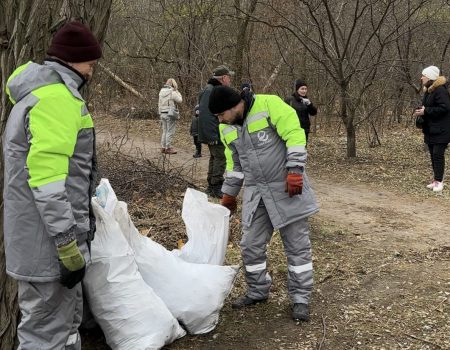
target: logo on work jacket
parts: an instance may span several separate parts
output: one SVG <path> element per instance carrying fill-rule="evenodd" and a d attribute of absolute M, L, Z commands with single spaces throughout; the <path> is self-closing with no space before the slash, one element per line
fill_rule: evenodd
<path fill-rule="evenodd" d="M 258 139 L 259 141 L 258 146 L 261 146 L 270 142 L 269 135 L 264 131 L 259 131 L 257 134 Z"/>

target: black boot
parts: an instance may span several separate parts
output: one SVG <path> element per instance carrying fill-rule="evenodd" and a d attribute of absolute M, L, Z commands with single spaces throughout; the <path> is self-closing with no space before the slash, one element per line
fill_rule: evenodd
<path fill-rule="evenodd" d="M 308 322 L 310 319 L 309 311 L 309 307 L 307 304 L 299 303 L 295 303 L 293 306 L 293 310 L 292 315 L 293 319 L 297 321 L 304 321 Z"/>
<path fill-rule="evenodd" d="M 263 299 L 253 299 L 247 296 L 248 295 L 244 295 L 236 299 L 232 304 L 232 308 L 235 309 L 239 309 L 253 305 L 260 303 L 266 302 L 267 300 L 267 298 Z"/>

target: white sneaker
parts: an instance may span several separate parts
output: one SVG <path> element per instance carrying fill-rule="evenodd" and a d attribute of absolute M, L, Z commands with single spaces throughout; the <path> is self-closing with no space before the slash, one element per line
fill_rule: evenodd
<path fill-rule="evenodd" d="M 426 188 L 431 189 L 433 189 L 435 186 L 436 181 L 434 179 L 431 183 L 426 186 Z"/>
<path fill-rule="evenodd" d="M 443 182 L 435 181 L 435 184 L 433 188 L 433 192 L 441 192 L 443 190 L 444 184 Z"/>

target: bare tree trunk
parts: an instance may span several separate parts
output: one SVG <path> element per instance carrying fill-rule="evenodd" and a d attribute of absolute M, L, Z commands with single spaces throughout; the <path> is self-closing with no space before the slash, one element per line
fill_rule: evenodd
<path fill-rule="evenodd" d="M 0 5 L 0 66 L 1 70 L 0 93 L 0 132 L 3 134 L 8 114 L 11 108 L 5 93 L 6 82 L 9 76 L 16 67 L 30 60 L 41 61 L 45 56 L 46 50 L 52 35 L 62 24 L 71 19 L 79 19 L 88 24 L 99 39 L 103 40 L 107 28 L 112 0 L 36 0 L 32 1 L 10 0 L 1 0 Z M 6 275 L 4 249 L 3 234 L 0 232 L 0 350 L 8 350 L 13 348 L 16 331 L 18 314 L 17 295 L 17 287 L 15 281 Z M 3 160 L 1 160 L 0 179 L 0 192 L 3 193 Z M 3 208 L 3 198 L 0 198 L 0 207 Z M 1 221 L 3 231 L 3 215 Z"/>
<path fill-rule="evenodd" d="M 347 146 L 347 158 L 355 158 L 356 156 L 356 132 L 355 127 L 352 122 L 348 124 L 346 124 Z"/>
<path fill-rule="evenodd" d="M 402 97 L 403 97 L 404 86 L 399 86 L 398 90 L 397 88 L 397 93 L 395 97 L 395 104 L 393 114 L 394 121 L 396 121 L 399 125 L 402 121 L 402 116 L 404 112 L 404 101 Z"/>
<path fill-rule="evenodd" d="M 346 129 L 347 143 L 347 158 L 352 158 L 356 157 L 356 131 L 354 123 L 354 111 L 349 109 L 349 100 L 347 90 L 347 85 L 342 83 L 341 88 L 340 98 L 341 108 L 341 117 L 344 123 Z"/>
<path fill-rule="evenodd" d="M 243 18 L 238 21 L 238 31 L 236 43 L 235 58 L 235 64 L 234 68 L 236 73 L 235 78 L 237 83 L 241 83 L 242 78 L 243 74 L 243 67 L 244 51 L 249 50 L 246 46 L 248 43 L 247 36 L 248 38 L 248 28 L 250 17 L 254 12 L 256 8 L 258 1 L 256 0 L 251 0 L 247 8 L 241 9 L 241 0 L 235 0 L 235 5 L 237 12 L 237 16 L 241 18 L 241 10 L 245 13 Z M 244 5 L 246 2 L 244 0 Z"/>

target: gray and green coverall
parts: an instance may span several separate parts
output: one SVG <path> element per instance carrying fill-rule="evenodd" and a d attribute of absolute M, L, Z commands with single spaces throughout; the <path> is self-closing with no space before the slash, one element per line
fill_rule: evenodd
<path fill-rule="evenodd" d="M 74 232 L 80 249 L 88 265 L 90 261 L 88 242 L 92 237 L 95 224 L 90 209 L 90 199 L 95 186 L 96 168 L 93 120 L 78 89 L 84 82 L 84 78 L 68 67 L 56 61 L 46 61 L 43 65 L 30 62 L 17 68 L 8 80 L 6 92 L 14 106 L 7 122 L 3 138 L 4 172 L 4 236 L 7 273 L 18 281 L 19 293 L 19 305 L 22 315 L 21 321 L 18 327 L 19 349 L 80 349 L 81 345 L 78 330 L 82 314 L 82 297 L 81 282 L 70 290 L 60 284 L 60 273 L 55 238 Z"/>
<path fill-rule="evenodd" d="M 307 176 L 304 172 L 307 155 L 305 146 L 306 142 L 304 130 L 300 126 L 296 111 L 275 95 L 255 95 L 253 104 L 245 117 L 243 126 L 220 124 L 221 137 L 226 149 L 227 167 L 222 192 L 236 197 L 244 184 L 242 211 L 243 236 L 240 244 L 248 288 L 247 295 L 253 299 L 264 299 L 268 297 L 271 279 L 267 271 L 266 248 L 274 229 L 279 229 L 288 261 L 288 292 L 293 303 L 303 303 L 308 304 L 313 284 L 313 272 L 309 234 L 308 217 L 317 212 L 318 208 L 315 197 Z M 286 176 L 290 170 L 303 173 L 303 194 L 290 197 L 285 190 Z"/>

